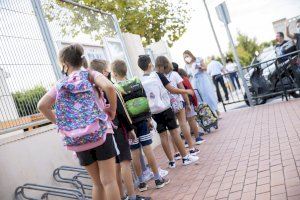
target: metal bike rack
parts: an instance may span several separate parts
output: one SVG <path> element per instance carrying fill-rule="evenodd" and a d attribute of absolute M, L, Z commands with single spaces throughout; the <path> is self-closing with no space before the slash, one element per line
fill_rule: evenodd
<path fill-rule="evenodd" d="M 69 189 L 65 188 L 48 186 L 36 184 L 28 183 L 27 183 L 22 186 L 19 186 L 15 191 L 15 198 L 16 200 L 20 200 L 24 199 L 33 200 L 48 199 L 48 196 L 65 197 L 63 198 L 82 200 L 90 199 L 90 198 L 84 195 L 81 191 L 74 189 Z M 27 191 L 33 191 L 42 192 L 41 197 L 39 198 L 30 197 L 24 192 Z"/>
<path fill-rule="evenodd" d="M 67 183 L 73 185 L 75 188 L 79 189 L 84 193 L 82 194 L 86 194 L 86 191 L 84 190 L 92 190 L 92 185 L 86 184 L 79 180 L 80 179 L 91 179 L 86 170 L 82 168 L 66 166 L 62 166 L 58 168 L 56 168 L 53 172 L 53 178 L 58 182 L 63 183 Z M 74 175 L 70 177 L 64 177 L 61 172 L 74 172 Z"/>

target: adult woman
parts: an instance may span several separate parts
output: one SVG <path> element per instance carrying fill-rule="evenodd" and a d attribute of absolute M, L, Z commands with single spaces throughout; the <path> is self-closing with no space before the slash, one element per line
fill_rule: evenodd
<path fill-rule="evenodd" d="M 207 68 L 202 58 L 196 58 L 189 50 L 185 50 L 183 54 L 183 57 L 186 64 L 185 68 L 190 78 L 192 84 L 194 88 L 196 88 L 199 92 L 202 98 L 198 100 L 203 101 L 208 104 L 213 112 L 219 113 L 217 105 L 217 99 L 216 95 L 215 90 L 210 77 L 207 73 L 206 70 Z"/>

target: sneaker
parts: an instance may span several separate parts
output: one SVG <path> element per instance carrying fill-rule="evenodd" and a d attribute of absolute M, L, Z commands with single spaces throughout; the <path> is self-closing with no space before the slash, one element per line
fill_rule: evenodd
<path fill-rule="evenodd" d="M 203 132 L 199 132 L 199 136 L 203 136 L 205 133 Z"/>
<path fill-rule="evenodd" d="M 161 179 L 155 180 L 156 188 L 158 189 L 162 188 L 170 182 L 170 179 L 164 178 L 166 179 L 163 178 L 160 180 Z"/>
<path fill-rule="evenodd" d="M 175 161 L 176 160 L 180 160 L 181 158 L 181 157 L 180 153 L 176 153 L 174 156 Z"/>
<path fill-rule="evenodd" d="M 162 170 L 164 169 L 159 168 L 159 173 L 162 178 L 168 175 L 169 172 L 166 170 Z M 153 176 L 154 178 L 154 175 Z"/>
<path fill-rule="evenodd" d="M 195 156 L 200 152 L 200 150 L 196 148 L 194 148 L 190 150 L 189 149 L 190 155 Z"/>
<path fill-rule="evenodd" d="M 198 146 L 199 145 L 205 142 L 206 141 L 202 138 L 201 137 L 200 135 L 199 138 L 198 136 L 195 140 L 197 141 L 195 142 Z"/>
<path fill-rule="evenodd" d="M 121 198 L 121 200 L 129 200 L 129 196 L 127 194 L 126 196 Z"/>
<path fill-rule="evenodd" d="M 187 158 L 183 158 L 182 161 L 183 161 L 183 165 L 185 165 L 185 166 L 193 163 L 197 161 L 198 159 L 199 161 L 199 157 L 197 156 L 188 155 Z"/>
<path fill-rule="evenodd" d="M 138 190 L 141 192 L 143 192 L 147 190 L 148 188 L 146 183 L 144 182 L 140 183 L 138 186 Z"/>
<path fill-rule="evenodd" d="M 136 200 L 151 200 L 151 197 L 145 197 L 137 195 L 136 196 Z"/>
<path fill-rule="evenodd" d="M 172 169 L 176 167 L 176 165 L 175 161 L 169 161 L 169 168 L 173 168 Z"/>
<path fill-rule="evenodd" d="M 188 148 L 189 147 L 187 141 L 185 141 L 185 148 Z"/>

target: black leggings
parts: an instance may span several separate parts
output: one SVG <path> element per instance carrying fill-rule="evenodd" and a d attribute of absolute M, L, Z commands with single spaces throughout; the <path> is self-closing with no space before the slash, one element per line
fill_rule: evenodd
<path fill-rule="evenodd" d="M 213 78 L 213 82 L 216 88 L 217 92 L 218 101 L 221 102 L 222 102 L 222 96 L 220 92 L 219 86 L 219 82 L 220 83 L 222 87 L 225 94 L 225 96 L 226 100 L 230 99 L 228 97 L 228 92 L 224 82 L 224 80 L 221 74 L 217 75 L 215 75 L 211 78 Z"/>

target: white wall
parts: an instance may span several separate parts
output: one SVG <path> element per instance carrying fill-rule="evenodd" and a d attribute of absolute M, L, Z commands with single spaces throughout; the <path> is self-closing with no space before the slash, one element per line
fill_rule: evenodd
<path fill-rule="evenodd" d="M 28 132 L 16 135 L 15 137 L 3 138 L 3 134 L 0 140 L 0 200 L 8 200 L 13 199 L 13 196 L 15 188 L 26 183 L 33 183 L 51 185 L 59 185 L 53 180 L 52 176 L 53 170 L 58 167 L 63 165 L 74 166 L 78 166 L 77 161 L 72 157 L 72 152 L 65 150 L 62 144 L 60 136 L 56 132 L 53 125 L 39 129 L 37 129 L 31 133 Z M 64 187 L 70 187 L 70 185 L 64 185 Z M 52 130 L 46 130 L 52 127 Z"/>
<path fill-rule="evenodd" d="M 0 67 L 0 122 L 2 122 L 7 121 L 19 118 L 17 111 L 12 95 L 11 95 L 7 84 L 6 79 L 9 75 L 2 69 Z"/>
<path fill-rule="evenodd" d="M 166 56 L 171 62 L 172 60 L 172 59 L 170 51 L 168 46 L 166 42 L 166 41 L 161 40 L 161 41 L 153 43 L 147 46 L 146 48 L 148 48 L 152 50 L 154 59 L 155 59 L 159 56 Z"/>
<path fill-rule="evenodd" d="M 131 69 L 134 76 L 138 76 L 138 77 L 142 76 L 143 72 L 142 71 L 138 66 L 137 63 L 139 54 L 140 55 L 144 55 L 145 53 L 140 36 L 138 35 L 133 34 L 129 33 L 123 33 L 123 35 L 126 47 L 128 52 L 131 65 Z"/>

